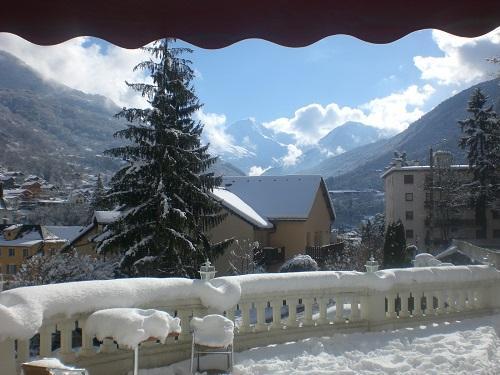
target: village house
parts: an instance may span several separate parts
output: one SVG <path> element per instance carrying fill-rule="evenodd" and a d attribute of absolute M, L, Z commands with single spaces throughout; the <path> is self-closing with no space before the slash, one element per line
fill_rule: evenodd
<path fill-rule="evenodd" d="M 232 245 L 215 263 L 218 270 L 223 274 L 230 270 L 231 252 L 245 250 L 240 247 L 241 242 L 247 243 L 258 242 L 264 258 L 277 262 L 271 269 L 276 269 L 279 264 L 299 254 L 305 254 L 307 248 L 315 246 L 320 247 L 330 244 L 332 226 L 335 219 L 335 212 L 322 176 L 308 175 L 290 175 L 288 176 L 250 176 L 224 177 L 222 187 L 214 190 L 214 195 L 221 203 L 228 215 L 222 223 L 210 231 L 211 240 L 215 242 L 232 237 L 239 242 Z"/>
<path fill-rule="evenodd" d="M 30 257 L 41 252 L 45 255 L 54 255 L 64 247 L 68 241 L 71 241 L 81 229 L 81 227 L 75 226 L 52 226 L 30 225 L 17 224 L 15 225 L 0 225 L 0 274 L 4 274 L 7 278 L 16 273 L 21 265 Z"/>
<path fill-rule="evenodd" d="M 450 153 L 438 151 L 433 154 L 431 165 L 425 165 L 403 166 L 399 164 L 394 165 L 382 174 L 385 187 L 385 215 L 386 225 L 402 220 L 406 233 L 407 245 L 414 244 L 421 250 L 429 251 L 452 239 L 461 239 L 480 240 L 484 242 L 500 241 L 500 212 L 491 208 L 487 209 L 487 229 L 486 237 L 482 236 L 478 225 L 476 225 L 474 211 L 463 207 L 459 211 L 450 221 L 448 238 L 444 238 L 443 230 L 432 224 L 431 216 L 433 213 L 432 208 L 439 199 L 439 194 L 428 186 L 432 175 L 436 179 L 436 168 L 447 168 L 454 177 L 463 182 L 470 181 L 471 176 L 468 165 L 453 165 Z"/>
<path fill-rule="evenodd" d="M 85 227 L 81 229 L 78 233 L 66 246 L 75 249 L 78 253 L 88 255 L 96 255 L 96 249 L 98 237 L 99 234 L 103 233 L 105 226 L 112 223 L 118 219 L 122 213 L 121 211 L 95 211 L 91 223 Z"/>

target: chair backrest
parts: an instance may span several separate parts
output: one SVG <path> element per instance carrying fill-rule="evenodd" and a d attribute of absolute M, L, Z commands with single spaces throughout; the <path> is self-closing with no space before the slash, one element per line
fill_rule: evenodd
<path fill-rule="evenodd" d="M 195 344 L 213 347 L 226 347 L 233 343 L 234 335 L 234 322 L 224 316 L 215 314 L 211 314 L 201 318 L 194 317 L 191 321 L 191 327 L 193 331 L 193 339 Z"/>

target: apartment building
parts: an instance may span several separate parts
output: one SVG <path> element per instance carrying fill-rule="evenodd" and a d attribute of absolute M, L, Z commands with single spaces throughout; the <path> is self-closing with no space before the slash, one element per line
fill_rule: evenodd
<path fill-rule="evenodd" d="M 421 250 L 430 251 L 445 242 L 452 239 L 479 239 L 493 242 L 500 241 L 500 212 L 493 209 L 487 209 L 487 232 L 484 238 L 480 233 L 480 227 L 476 224 L 474 211 L 463 206 L 449 221 L 450 225 L 446 233 L 434 223 L 437 221 L 432 219 L 433 209 L 440 198 L 434 189 L 430 188 L 429 181 L 435 180 L 437 168 L 445 168 L 457 179 L 464 182 L 472 178 L 467 165 L 453 165 L 451 154 L 446 152 L 438 151 L 433 154 L 431 165 L 420 166 L 422 165 L 404 166 L 397 162 L 382 174 L 385 188 L 385 205 L 386 225 L 401 220 L 405 227 L 407 243 L 415 245 Z"/>

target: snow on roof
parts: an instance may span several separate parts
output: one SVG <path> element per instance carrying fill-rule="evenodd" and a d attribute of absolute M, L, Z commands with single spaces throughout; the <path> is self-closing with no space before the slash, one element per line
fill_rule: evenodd
<path fill-rule="evenodd" d="M 289 175 L 287 176 L 245 176 L 223 177 L 223 187 L 236 195 L 243 201 L 250 206 L 260 215 L 270 220 L 275 219 L 307 219 L 323 177 L 316 175 Z"/>
<path fill-rule="evenodd" d="M 38 226 L 32 226 L 25 229 L 27 230 L 21 230 L 15 239 L 11 240 L 8 240 L 4 238 L 3 231 L 0 232 L 0 246 L 30 246 L 44 242 Z M 19 225 L 14 225 L 7 228 L 11 230 L 16 229 Z"/>
<path fill-rule="evenodd" d="M 46 229 L 51 233 L 55 235 L 58 239 L 65 240 L 69 242 L 70 242 L 78 236 L 84 227 L 80 226 L 45 226 Z"/>
<path fill-rule="evenodd" d="M 252 224 L 260 228 L 272 228 L 273 226 L 269 221 L 262 217 L 251 207 L 242 200 L 236 195 L 226 189 L 218 188 L 213 189 L 213 195 L 228 209 Z"/>
<path fill-rule="evenodd" d="M 324 271 L 278 274 L 258 274 L 222 277 L 207 281 L 178 278 L 140 278 L 63 283 L 12 289 L 0 293 L 0 341 L 5 338 L 28 339 L 38 332 L 44 321 L 60 314 L 67 316 L 89 313 L 104 309 L 123 307 L 166 306 L 178 303 L 193 303 L 193 299 L 198 299 L 205 307 L 223 311 L 235 306 L 243 298 L 266 294 L 266 298 L 272 295 L 281 296 L 285 293 L 296 294 L 306 291 L 327 289 L 333 292 L 358 292 L 362 290 L 386 291 L 418 286 L 422 288 L 483 281 L 500 282 L 500 272 L 490 266 L 446 266 L 438 267 L 381 270 L 371 274 L 352 271 Z"/>
<path fill-rule="evenodd" d="M 122 215 L 122 211 L 95 211 L 94 215 L 95 221 L 99 224 L 109 224 L 114 222 Z"/>
<path fill-rule="evenodd" d="M 407 166 L 399 167 L 395 166 L 390 168 L 384 172 L 381 176 L 381 178 L 383 178 L 390 174 L 390 173 L 398 171 L 423 171 L 430 170 L 430 166 L 428 165 L 420 165 L 416 166 Z M 451 170 L 452 169 L 467 169 L 470 167 L 467 165 L 450 165 Z"/>

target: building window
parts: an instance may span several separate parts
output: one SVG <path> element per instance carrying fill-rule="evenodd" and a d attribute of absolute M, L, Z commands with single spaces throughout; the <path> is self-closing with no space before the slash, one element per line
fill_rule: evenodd
<path fill-rule="evenodd" d="M 406 211 L 405 216 L 406 220 L 412 220 L 414 219 L 414 215 L 413 211 Z"/>
<path fill-rule="evenodd" d="M 406 193 L 405 196 L 405 200 L 408 201 L 413 201 L 413 193 Z"/>
<path fill-rule="evenodd" d="M 8 251 L 8 256 L 11 257 L 15 256 L 15 249 L 13 248 L 9 248 Z"/>
<path fill-rule="evenodd" d="M 17 266 L 15 265 L 7 265 L 7 274 L 15 274 L 17 271 Z"/>
<path fill-rule="evenodd" d="M 408 239 L 412 239 L 414 235 L 414 234 L 413 230 L 409 229 L 408 228 L 405 232 L 407 240 Z"/>
<path fill-rule="evenodd" d="M 404 184 L 413 184 L 414 182 L 414 176 L 412 175 L 404 175 Z"/>
<path fill-rule="evenodd" d="M 500 229 L 497 229 L 493 230 L 493 238 L 498 239 L 500 238 Z"/>
<path fill-rule="evenodd" d="M 29 256 L 29 249 L 25 248 L 23 248 L 23 257 L 25 257 L 25 258 Z"/>
<path fill-rule="evenodd" d="M 483 230 L 479 229 L 477 230 L 476 231 L 476 239 L 484 239 L 486 238 L 485 233 Z"/>
<path fill-rule="evenodd" d="M 492 210 L 492 218 L 495 220 L 499 220 L 500 218 L 500 211 L 498 210 Z"/>

